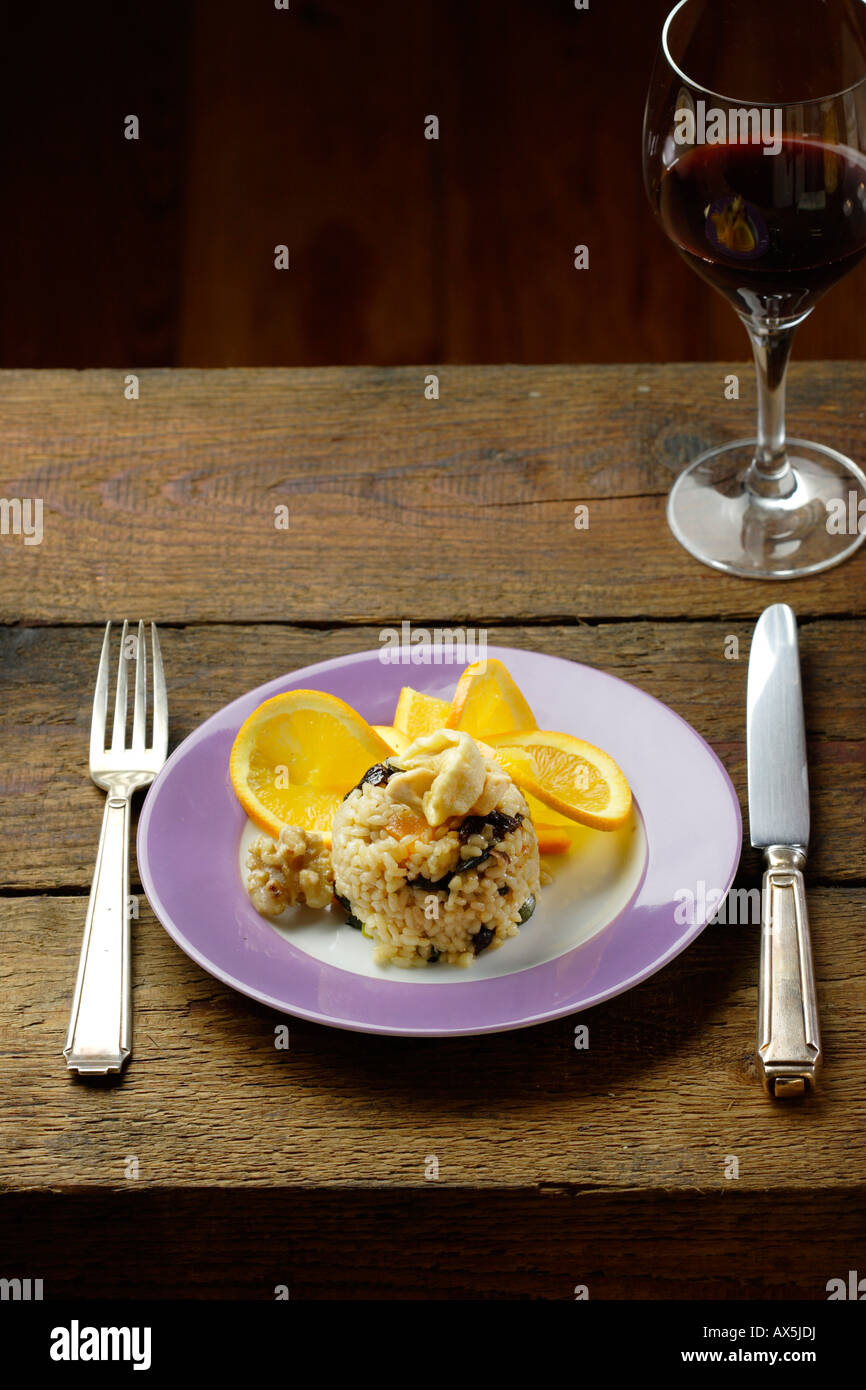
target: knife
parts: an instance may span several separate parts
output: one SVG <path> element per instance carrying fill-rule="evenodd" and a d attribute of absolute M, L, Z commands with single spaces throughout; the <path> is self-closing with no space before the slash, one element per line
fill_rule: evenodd
<path fill-rule="evenodd" d="M 803 874 L 810 832 L 808 773 L 796 617 L 788 604 L 773 604 L 763 612 L 754 631 L 749 660 L 747 694 L 747 746 L 750 843 L 764 852 L 757 1057 L 767 1091 L 777 1099 L 800 1095 L 813 1088 L 822 1059 L 813 968 Z"/>

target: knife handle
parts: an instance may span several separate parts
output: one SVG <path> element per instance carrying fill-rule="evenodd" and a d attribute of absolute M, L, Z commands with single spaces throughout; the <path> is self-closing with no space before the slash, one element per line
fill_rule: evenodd
<path fill-rule="evenodd" d="M 822 1060 L 813 967 L 803 873 L 805 855 L 796 848 L 772 846 L 765 851 L 766 871 L 763 876 L 761 965 L 757 1056 L 768 1092 L 778 1099 L 801 1095 L 815 1086 L 816 1074 Z"/>

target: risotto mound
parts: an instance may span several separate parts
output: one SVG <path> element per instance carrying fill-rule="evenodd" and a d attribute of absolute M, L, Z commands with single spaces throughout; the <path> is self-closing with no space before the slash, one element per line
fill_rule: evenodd
<path fill-rule="evenodd" d="M 338 808 L 333 819 L 331 856 L 335 894 L 354 922 L 373 940 L 376 963 L 413 967 L 438 962 L 467 966 L 483 951 L 496 949 L 515 934 L 532 913 L 541 878 L 537 838 L 522 794 L 489 751 L 465 733 L 442 729 L 415 741 L 403 755 L 374 766 Z"/>

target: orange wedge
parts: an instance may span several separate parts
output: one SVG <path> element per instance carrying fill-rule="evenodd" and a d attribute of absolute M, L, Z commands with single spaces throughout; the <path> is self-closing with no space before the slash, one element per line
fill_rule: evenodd
<path fill-rule="evenodd" d="M 571 844 L 571 835 L 569 831 L 558 825 L 535 823 L 539 852 L 543 854 L 558 855 L 566 852 Z"/>
<path fill-rule="evenodd" d="M 412 741 L 411 737 L 394 726 L 373 725 L 374 732 L 388 745 L 391 751 L 396 754 L 402 754 Z"/>
<path fill-rule="evenodd" d="M 447 727 L 468 732 L 472 737 L 491 743 L 491 735 L 502 735 L 515 731 L 536 730 L 537 724 L 531 709 L 503 663 L 497 659 L 491 658 L 467 666 L 457 685 L 446 723 Z"/>
<path fill-rule="evenodd" d="M 530 729 L 522 732 L 486 735 L 485 740 L 492 748 L 497 758 L 520 788 L 566 819 L 601 830 L 614 830 L 623 825 L 631 814 L 632 796 L 626 778 L 610 756 L 596 747 L 570 735 L 547 730 Z"/>
<path fill-rule="evenodd" d="M 407 685 L 401 689 L 394 716 L 394 727 L 400 732 L 408 736 L 410 742 L 421 736 L 432 732 L 444 726 L 451 707 L 448 701 L 415 690 Z"/>
<path fill-rule="evenodd" d="M 283 825 L 290 824 L 319 831 L 329 836 L 333 814 L 345 794 L 360 781 L 367 769 L 391 755 L 391 748 L 353 708 L 333 695 L 309 690 L 294 690 L 277 696 L 261 704 L 240 728 L 231 751 L 229 768 L 232 787 L 250 819 L 265 832 L 277 837 Z"/>

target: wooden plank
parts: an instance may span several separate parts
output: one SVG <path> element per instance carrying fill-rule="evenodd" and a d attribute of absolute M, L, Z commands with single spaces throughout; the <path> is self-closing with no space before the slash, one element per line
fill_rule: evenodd
<path fill-rule="evenodd" d="M 120 1083 L 84 1083 L 69 1079 L 61 1056 L 85 906 L 80 896 L 0 900 L 6 986 L 0 998 L 0 1051 L 4 1072 L 0 1187 L 18 1190 L 129 1189 L 129 1158 L 138 1159 L 138 1189 L 369 1187 L 428 1191 L 429 1158 L 438 1158 L 440 1187 L 492 1190 L 563 1188 L 571 1192 L 795 1192 L 811 1208 L 820 1192 L 863 1192 L 866 1001 L 861 988 L 866 962 L 865 889 L 814 889 L 810 901 L 826 1067 L 820 1092 L 803 1105 L 777 1106 L 765 1098 L 754 1070 L 758 944 L 757 927 L 711 927 L 666 970 L 629 992 L 584 1014 L 590 1047 L 576 1051 L 572 1018 L 509 1034 L 467 1039 L 394 1039 L 355 1034 L 290 1020 L 290 1048 L 276 1050 L 274 1032 L 282 1017 L 215 982 L 176 948 L 145 907 L 134 931 L 135 1056 Z"/>
<path fill-rule="evenodd" d="M 440 143 L 444 217 L 442 293 L 446 360 L 462 362 L 600 362 L 738 359 L 744 354 L 745 332 L 728 304 L 687 267 L 655 221 L 643 185 L 641 133 L 647 89 L 664 19 L 671 7 L 667 0 L 630 6 L 626 23 L 620 5 L 594 5 L 579 13 L 568 4 L 502 6 L 501 0 L 450 1 L 447 29 L 437 35 L 449 57 L 441 68 L 442 137 Z M 866 319 L 861 311 L 866 267 L 818 309 L 797 338 L 798 357 L 862 357 L 866 349 Z M 589 246 L 589 270 L 575 271 L 573 247 Z"/>
<path fill-rule="evenodd" d="M 60 10 L 47 30 L 40 9 L 17 15 L 10 36 L 15 52 L 3 86 L 5 215 L 0 230 L 4 291 L 0 312 L 0 362 L 10 366 L 334 364 L 439 361 L 593 361 L 737 358 L 744 352 L 743 330 L 728 306 L 691 272 L 653 221 L 641 179 L 640 132 L 649 73 L 669 0 L 646 0 L 623 20 L 620 6 L 535 5 L 384 0 L 366 8 L 343 0 L 276 8 L 217 0 L 180 6 L 154 0 L 145 8 Z M 800 330 L 797 356 L 864 356 L 866 319 L 861 311 L 864 266 Z M 123 140 L 122 120 L 132 108 L 142 121 L 139 142 Z M 291 246 L 290 272 L 273 269 L 273 246 L 281 240 Z M 432 111 L 441 118 L 440 140 L 424 140 L 423 118 Z M 572 269 L 575 243 L 590 245 L 591 270 Z"/>
<path fill-rule="evenodd" d="M 0 835 L 0 886 L 9 889 L 84 888 L 89 884 L 102 811 L 102 797 L 85 773 L 93 687 L 101 639 L 97 628 L 0 629 L 0 795 L 5 803 Z M 611 671 L 668 703 L 709 741 L 726 765 L 740 796 L 746 826 L 745 685 L 751 625 L 725 621 L 708 623 L 638 623 L 490 628 L 488 642 L 548 652 Z M 866 880 L 866 849 L 860 829 L 866 810 L 866 728 L 862 671 L 866 662 L 866 622 L 821 620 L 806 623 L 801 631 L 813 815 L 809 877 L 827 880 Z M 347 652 L 377 648 L 381 629 L 364 627 L 306 630 L 273 625 L 164 628 L 162 636 L 170 705 L 172 746 L 181 741 L 207 716 L 248 689 L 298 667 Z M 747 848 L 740 870 L 746 880 L 757 881 L 759 857 Z M 739 659 L 725 659 L 727 638 L 737 639 Z"/>
<path fill-rule="evenodd" d="M 634 8 L 626 24 L 617 6 L 595 6 L 582 13 L 569 5 L 517 6 L 482 0 L 470 6 L 450 0 L 447 26 L 439 37 L 449 57 L 439 71 L 445 272 L 441 276 L 446 360 L 465 362 L 624 361 L 743 356 L 742 326 L 683 263 L 655 221 L 643 185 L 640 132 L 651 69 L 668 5 L 651 2 Z M 574 248 L 588 246 L 589 269 L 575 270 Z M 616 52 L 615 85 L 609 59 Z"/>
<path fill-rule="evenodd" d="M 443 1189 L 433 1182 L 412 1191 L 284 1189 L 274 1193 L 208 1190 L 139 1191 L 131 1181 L 124 1192 L 0 1196 L 4 1256 L 8 1269 L 43 1279 L 46 1300 L 119 1297 L 273 1301 L 277 1286 L 287 1286 L 291 1300 L 411 1300 L 574 1299 L 577 1285 L 585 1285 L 589 1299 L 826 1300 L 828 1279 L 846 1276 L 865 1233 L 863 1193 L 771 1194 L 740 1190 L 673 1197 L 580 1192 Z"/>
<path fill-rule="evenodd" d="M 49 25 L 40 5 L 18 12 L 5 33 L 10 57 L 4 72 L 4 215 L 0 224 L 0 256 L 4 269 L 0 314 L 0 365 L 20 367 L 127 365 L 132 369 L 175 361 L 178 348 L 182 261 L 187 67 L 190 26 L 188 6 L 153 0 L 146 7 L 124 6 L 54 7 Z M 139 119 L 139 139 L 125 139 L 125 120 L 130 113 Z"/>
<path fill-rule="evenodd" d="M 654 616 L 754 618 L 765 604 L 782 596 L 803 613 L 859 612 L 866 552 L 824 574 L 780 587 L 723 576 L 693 561 L 670 536 L 664 518 L 664 496 L 684 461 L 709 444 L 751 428 L 753 401 L 724 402 L 722 368 L 442 368 L 440 401 L 424 400 L 424 369 L 143 373 L 140 401 L 125 401 L 121 373 L 9 373 L 0 378 L 4 449 L 3 496 L 44 498 L 44 540 L 28 547 L 20 535 L 3 537 L 0 622 L 102 621 L 107 613 L 145 613 L 154 620 L 381 622 L 403 617 L 446 622 Z M 862 459 L 866 454 L 866 414 L 858 408 L 866 367 L 826 364 L 795 370 L 791 429 L 811 432 Z M 575 529 L 575 505 L 589 506 L 589 529 Z M 289 529 L 277 529 L 277 507 L 288 507 Z"/>
<path fill-rule="evenodd" d="M 437 254 L 433 200 L 435 145 L 425 139 L 434 5 L 381 0 L 373 7 L 330 0 L 326 10 L 316 7 L 239 6 L 231 0 L 212 0 L 196 7 L 193 69 L 191 79 L 183 308 L 179 362 L 203 366 L 380 362 L 397 363 L 434 357 L 434 265 Z M 289 269 L 275 269 L 275 246 L 289 247 Z"/>
<path fill-rule="evenodd" d="M 647 85 L 669 0 L 639 6 L 624 25 L 617 6 L 503 5 L 501 0 L 404 5 L 386 0 L 365 11 L 344 1 L 278 14 L 211 0 L 196 7 L 193 37 L 182 350 L 177 365 L 301 365 L 351 363 L 616 361 L 739 358 L 745 349 L 744 330 L 728 306 L 685 265 L 654 221 L 643 187 L 639 142 Z M 863 270 L 810 321 L 797 343 L 800 356 L 860 357 L 866 349 L 866 322 L 858 309 Z M 276 274 L 265 253 L 278 240 L 292 239 L 292 271 Z M 590 247 L 590 271 L 573 269 L 573 246 L 581 241 Z M 439 140 L 422 138 L 426 113 L 440 117 Z M 612 97 L 609 54 L 617 53 L 616 95 Z"/>

